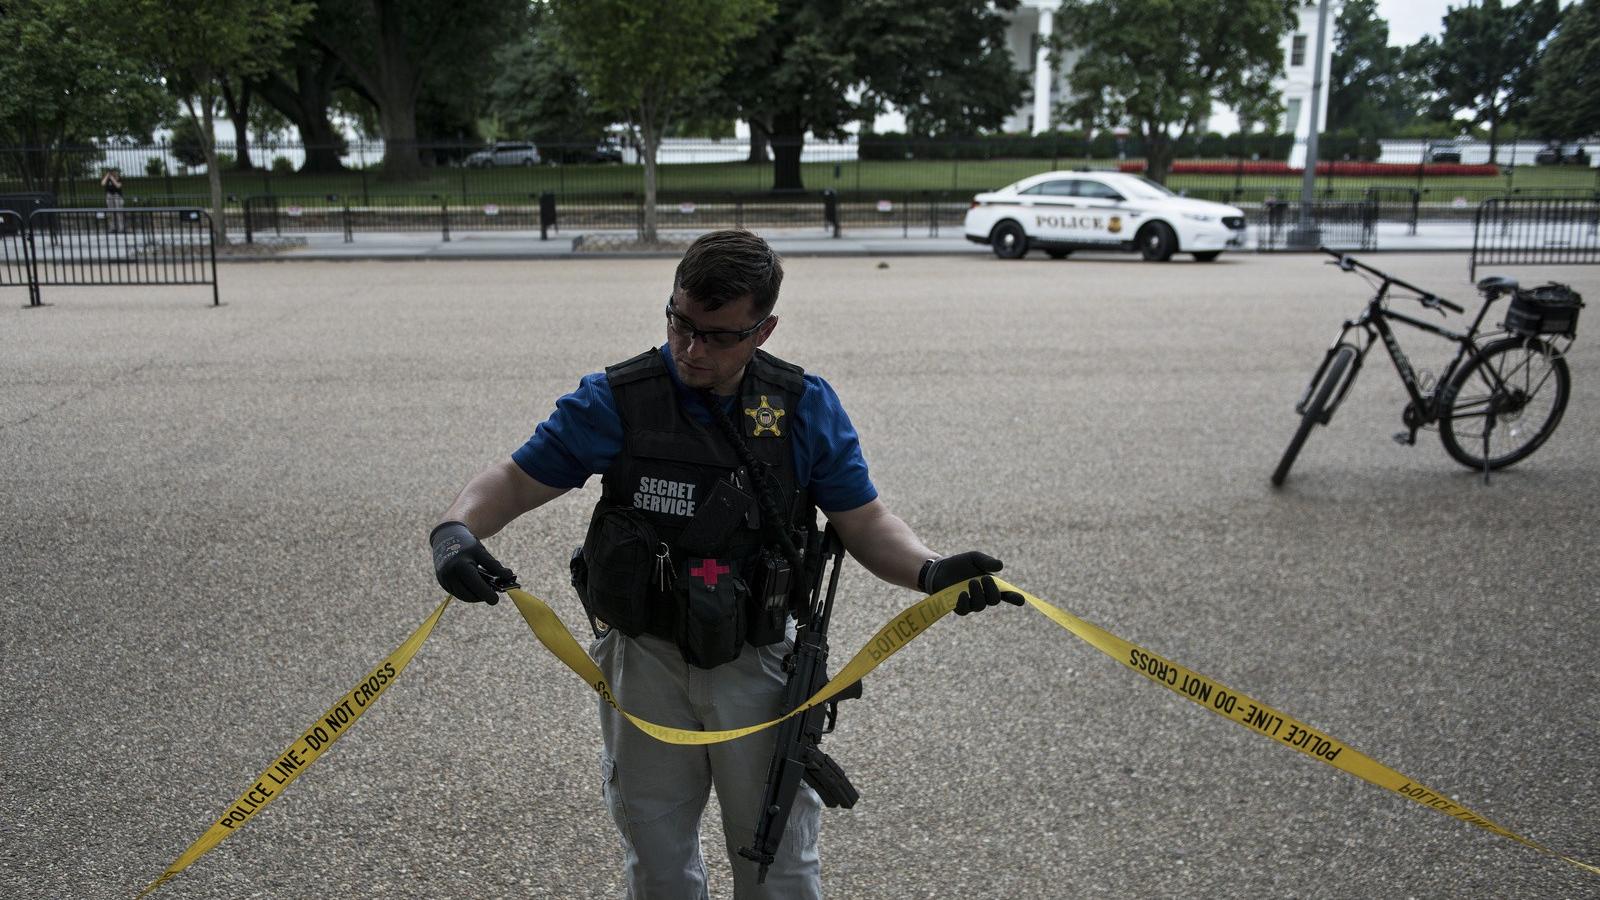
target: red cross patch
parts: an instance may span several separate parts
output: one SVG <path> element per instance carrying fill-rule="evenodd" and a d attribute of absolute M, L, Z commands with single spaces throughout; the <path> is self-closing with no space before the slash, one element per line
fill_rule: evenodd
<path fill-rule="evenodd" d="M 707 586 L 715 586 L 718 582 L 719 576 L 731 573 L 731 567 L 715 559 L 701 559 L 699 567 L 690 567 L 689 574 L 698 578 Z"/>

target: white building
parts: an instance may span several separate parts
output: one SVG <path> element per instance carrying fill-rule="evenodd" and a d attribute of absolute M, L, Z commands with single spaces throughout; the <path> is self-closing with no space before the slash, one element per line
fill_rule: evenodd
<path fill-rule="evenodd" d="M 1006 39 L 1012 55 L 1021 69 L 1030 75 L 1031 101 L 1017 108 L 1002 126 L 1004 131 L 1038 134 L 1053 129 L 1053 104 L 1069 95 L 1070 87 L 1066 76 L 1076 61 L 1077 53 L 1069 53 L 1058 68 L 1052 65 L 1049 50 L 1049 40 L 1055 30 L 1055 13 L 1060 4 L 1058 0 L 1021 0 L 1020 6 L 1012 15 Z"/>
<path fill-rule="evenodd" d="M 1008 45 L 1019 66 L 1031 76 L 1032 100 L 1017 108 L 1004 124 L 1004 131 L 1039 133 L 1070 124 L 1055 122 L 1052 115 L 1056 103 L 1070 92 L 1067 76 L 1075 62 L 1075 54 L 1068 54 L 1059 66 L 1053 66 L 1048 51 L 1049 39 L 1056 30 L 1056 13 L 1060 0 L 1023 0 L 1013 16 L 1007 36 Z M 1286 66 L 1276 81 L 1286 111 L 1280 130 L 1297 136 L 1295 156 L 1290 161 L 1297 166 L 1304 160 L 1304 141 L 1308 136 L 1318 22 L 1318 4 L 1308 1 L 1299 7 L 1297 27 L 1280 41 Z M 1233 111 L 1219 105 L 1214 108 L 1209 128 L 1227 133 L 1237 130 L 1238 120 Z M 1329 58 L 1325 57 L 1318 128 L 1326 126 Z M 1327 53 L 1331 55 L 1333 23 L 1343 2 L 1332 0 L 1328 17 Z"/>
<path fill-rule="evenodd" d="M 1298 27 L 1280 43 L 1285 53 L 1285 68 L 1276 81 L 1285 110 L 1281 132 L 1295 134 L 1295 143 L 1289 160 L 1290 166 L 1303 167 L 1306 157 L 1306 145 L 1311 129 L 1310 112 L 1314 82 L 1316 49 L 1318 44 L 1319 13 L 1317 3 L 1302 3 L 1298 10 Z M 1343 2 L 1330 2 L 1326 20 L 1327 34 L 1322 37 L 1324 57 L 1316 126 L 1319 133 L 1326 128 L 1329 103 L 1329 74 L 1334 43 L 1334 25 Z"/>

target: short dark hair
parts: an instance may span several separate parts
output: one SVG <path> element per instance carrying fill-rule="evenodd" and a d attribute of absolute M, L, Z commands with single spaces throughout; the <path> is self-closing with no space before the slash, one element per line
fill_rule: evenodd
<path fill-rule="evenodd" d="M 783 276 L 781 259 L 765 240 L 752 232 L 743 229 L 714 231 L 701 236 L 693 242 L 678 265 L 674 280 L 674 290 L 682 290 L 688 296 L 711 311 L 749 296 L 752 300 L 756 315 L 763 318 L 770 314 L 777 300 Z"/>

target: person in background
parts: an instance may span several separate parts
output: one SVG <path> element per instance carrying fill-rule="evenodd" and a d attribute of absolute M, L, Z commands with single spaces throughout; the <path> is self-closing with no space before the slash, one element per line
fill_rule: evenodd
<path fill-rule="evenodd" d="M 108 226 L 107 231 L 111 233 L 118 233 L 124 231 L 124 216 L 119 212 L 124 206 L 123 186 L 119 168 L 111 167 L 104 171 L 100 182 L 105 192 L 105 201 L 107 209 L 112 211 L 108 217 Z"/>

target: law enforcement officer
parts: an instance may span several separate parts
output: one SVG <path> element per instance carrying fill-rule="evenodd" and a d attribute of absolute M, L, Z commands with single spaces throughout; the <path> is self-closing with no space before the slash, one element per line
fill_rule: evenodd
<path fill-rule="evenodd" d="M 602 491 L 573 574 L 598 637 L 589 649 L 623 708 L 659 724 L 690 729 L 729 729 L 776 718 L 785 676 L 782 661 L 795 635 L 786 600 L 798 577 L 794 547 L 823 511 L 852 556 L 883 581 L 929 593 L 966 582 L 957 610 L 961 615 L 1020 596 L 1000 592 L 990 576 L 1002 563 L 977 551 L 942 556 L 926 546 L 877 496 L 850 419 L 829 383 L 761 350 L 780 324 L 774 310 L 783 274 L 779 256 L 759 237 L 747 231 L 718 231 L 696 239 L 680 262 L 665 307 L 666 343 L 582 379 L 519 450 L 471 479 L 429 537 L 439 584 L 462 601 L 492 603 L 513 574 L 480 543 L 517 518 L 602 474 Z M 704 748 L 663 744 L 634 728 L 601 701 L 604 792 L 624 847 L 630 898 L 704 898 L 706 891 L 698 824 L 712 785 L 718 793 L 737 898 L 820 898 L 817 841 L 821 804 L 812 788 L 803 785 L 766 882 L 757 886 L 756 865 L 736 853 L 752 836 L 775 738 L 773 730 Z"/>

